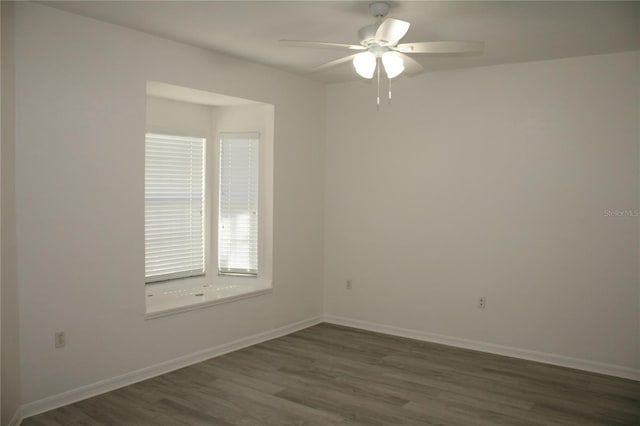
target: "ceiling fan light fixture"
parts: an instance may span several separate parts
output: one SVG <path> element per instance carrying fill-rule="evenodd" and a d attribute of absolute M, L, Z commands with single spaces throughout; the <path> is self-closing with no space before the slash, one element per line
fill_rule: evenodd
<path fill-rule="evenodd" d="M 353 64 L 356 71 L 359 75 L 370 80 L 373 76 L 376 68 L 376 57 L 370 52 L 364 52 L 356 55 L 353 59 Z"/>
<path fill-rule="evenodd" d="M 386 73 L 388 78 L 391 79 L 396 77 L 401 74 L 404 70 L 404 62 L 401 56 L 396 53 L 397 52 L 389 51 L 382 54 L 382 62 Z"/>

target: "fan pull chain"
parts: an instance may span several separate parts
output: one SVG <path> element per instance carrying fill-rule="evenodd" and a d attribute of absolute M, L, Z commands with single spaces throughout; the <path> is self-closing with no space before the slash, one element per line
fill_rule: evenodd
<path fill-rule="evenodd" d="M 376 65 L 377 73 L 377 110 L 379 110 L 380 104 L 380 70 L 381 62 L 380 58 L 377 58 L 377 67 Z"/>
<path fill-rule="evenodd" d="M 392 92 L 392 80 L 390 77 L 388 80 L 388 104 L 391 104 Z"/>

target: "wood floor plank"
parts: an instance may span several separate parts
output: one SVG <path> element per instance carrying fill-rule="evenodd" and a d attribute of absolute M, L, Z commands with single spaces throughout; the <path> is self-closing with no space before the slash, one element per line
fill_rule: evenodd
<path fill-rule="evenodd" d="M 208 425 L 231 426 L 415 426 L 420 425 L 477 426 L 582 426 L 611 425 L 640 426 L 640 382 L 436 344 L 327 324 L 322 324 L 266 342 L 67 406 L 25 419 L 23 426 L 113 425 L 160 426 Z"/>

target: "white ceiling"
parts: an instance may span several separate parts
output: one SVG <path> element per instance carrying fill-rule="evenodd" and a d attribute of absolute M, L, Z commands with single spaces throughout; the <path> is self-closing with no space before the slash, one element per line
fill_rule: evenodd
<path fill-rule="evenodd" d="M 208 49 L 229 54 L 328 82 L 342 81 L 357 78 L 349 62 L 320 73 L 309 73 L 316 66 L 352 53 L 333 50 L 286 47 L 278 44 L 279 39 L 303 39 L 358 44 L 357 29 L 374 22 L 368 11 L 368 1 L 198 1 L 194 2 L 172 1 L 46 1 L 46 5 Z M 394 1 L 388 16 L 410 21 L 410 30 L 402 42 L 451 40 L 485 40 L 485 54 L 478 57 L 434 57 L 414 56 L 428 71 L 561 58 L 640 49 L 640 2 L 516 1 Z"/>

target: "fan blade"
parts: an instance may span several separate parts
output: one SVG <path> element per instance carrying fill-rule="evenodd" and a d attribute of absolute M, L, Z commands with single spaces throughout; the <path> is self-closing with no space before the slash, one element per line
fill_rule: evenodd
<path fill-rule="evenodd" d="M 484 41 L 434 41 L 432 42 L 427 42 L 405 43 L 397 45 L 396 47 L 399 52 L 406 53 L 431 54 L 451 54 L 466 55 L 481 54 L 484 49 Z"/>
<path fill-rule="evenodd" d="M 358 45 L 353 45 L 336 43 L 328 42 L 312 41 L 298 40 L 281 40 L 278 42 L 282 45 L 292 47 L 302 47 L 321 48 L 338 49 L 361 50 L 365 50 L 365 47 Z"/>
<path fill-rule="evenodd" d="M 376 41 L 391 45 L 395 45 L 399 40 L 405 36 L 409 29 L 411 23 L 393 18 L 386 18 L 378 28 L 375 35 Z"/>
<path fill-rule="evenodd" d="M 397 52 L 398 55 L 402 58 L 404 66 L 404 72 L 408 74 L 416 74 L 420 73 L 424 71 L 424 67 L 414 59 L 404 54 Z"/>
<path fill-rule="evenodd" d="M 358 54 L 353 54 L 324 64 L 317 67 L 312 70 L 311 72 L 318 72 L 342 63 L 347 62 L 353 60 L 353 58 Z"/>

